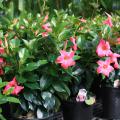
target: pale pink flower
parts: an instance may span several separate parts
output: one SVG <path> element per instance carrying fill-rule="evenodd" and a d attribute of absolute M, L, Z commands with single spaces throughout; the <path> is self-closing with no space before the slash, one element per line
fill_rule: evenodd
<path fill-rule="evenodd" d="M 73 45 L 72 47 L 75 52 L 77 49 L 76 39 L 74 37 L 70 37 L 70 41 L 74 44 Z"/>
<path fill-rule="evenodd" d="M 119 69 L 119 65 L 117 61 L 117 58 L 120 58 L 120 55 L 116 53 L 113 53 L 109 55 L 111 57 L 109 58 L 111 63 L 114 63 L 114 68 Z"/>
<path fill-rule="evenodd" d="M 102 39 L 101 39 L 97 47 L 96 52 L 99 57 L 109 56 L 109 54 L 111 54 L 110 46 L 109 42 Z"/>
<path fill-rule="evenodd" d="M 80 89 L 76 98 L 76 101 L 79 102 L 84 102 L 86 100 L 87 96 L 87 91 L 84 89 Z"/>
<path fill-rule="evenodd" d="M 51 26 L 50 23 L 47 23 L 43 25 L 42 24 L 42 28 L 48 32 L 52 32 L 52 28 L 49 26 Z"/>
<path fill-rule="evenodd" d="M 66 69 L 71 66 L 74 66 L 75 65 L 75 61 L 73 60 L 74 54 L 74 52 L 73 51 L 69 52 L 67 52 L 63 50 L 61 50 L 60 53 L 61 55 L 56 59 L 56 63 L 60 63 L 61 64 L 61 68 L 62 66 L 65 70 Z"/>
<path fill-rule="evenodd" d="M 83 18 L 81 18 L 80 21 L 84 23 L 86 23 L 86 20 Z"/>
<path fill-rule="evenodd" d="M 41 36 L 42 34 L 42 37 L 47 37 L 48 36 L 48 32 L 42 32 Z"/>
<path fill-rule="evenodd" d="M 103 24 L 105 24 L 109 26 L 110 27 L 114 26 L 113 25 L 112 23 L 112 19 L 111 15 L 107 14 L 108 17 L 107 20 L 103 21 Z"/>
<path fill-rule="evenodd" d="M 99 65 L 97 69 L 97 73 L 100 74 L 101 73 L 108 77 L 109 77 L 109 75 L 114 69 L 110 64 L 110 60 L 107 60 L 105 61 L 100 60 L 96 63 Z"/>

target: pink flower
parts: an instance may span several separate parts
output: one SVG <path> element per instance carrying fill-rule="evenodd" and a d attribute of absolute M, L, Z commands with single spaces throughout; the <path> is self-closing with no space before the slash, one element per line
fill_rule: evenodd
<path fill-rule="evenodd" d="M 5 52 L 4 48 L 2 47 L 0 47 L 0 54 L 4 54 Z"/>
<path fill-rule="evenodd" d="M 113 26 L 111 17 L 108 13 L 107 15 L 108 16 L 107 20 L 103 21 L 103 24 L 105 24 L 109 26 L 110 27 L 112 27 Z"/>
<path fill-rule="evenodd" d="M 120 44 L 120 37 L 118 38 L 117 39 L 117 44 Z"/>
<path fill-rule="evenodd" d="M 52 28 L 50 28 L 50 23 L 47 23 L 43 25 L 42 24 L 42 28 L 48 32 L 52 32 Z"/>
<path fill-rule="evenodd" d="M 60 53 L 61 55 L 56 59 L 56 63 L 60 63 L 61 64 L 61 68 L 62 66 L 65 70 L 66 69 L 71 66 L 74 66 L 75 65 L 75 61 L 73 60 L 74 54 L 74 52 L 73 51 L 69 52 L 67 52 L 63 50 L 61 50 Z"/>
<path fill-rule="evenodd" d="M 99 57 L 109 56 L 109 54 L 111 54 L 110 46 L 109 42 L 105 41 L 106 40 L 101 39 L 97 47 L 96 52 Z"/>
<path fill-rule="evenodd" d="M 84 23 L 86 23 L 86 20 L 83 18 L 81 18 L 80 21 Z"/>
<path fill-rule="evenodd" d="M 22 86 L 18 86 L 18 84 L 15 76 L 13 79 L 13 80 L 8 83 L 5 87 L 3 91 L 3 94 L 5 94 L 9 89 L 13 87 L 14 88 L 11 94 L 15 95 L 19 95 L 17 94 L 23 89 L 25 88 Z"/>
<path fill-rule="evenodd" d="M 19 93 L 19 91 L 20 93 L 22 89 L 23 91 L 24 87 L 22 86 L 17 86 L 19 85 L 15 86 L 14 90 L 12 92 L 13 95 L 18 95 Z"/>
<path fill-rule="evenodd" d="M 76 101 L 79 102 L 84 102 L 86 100 L 87 96 L 87 91 L 84 89 L 80 89 L 76 98 Z"/>
<path fill-rule="evenodd" d="M 4 63 L 4 59 L 2 58 L 0 58 L 0 64 L 3 63 Z"/>
<path fill-rule="evenodd" d="M 120 56 L 120 55 L 116 53 L 112 53 L 111 55 L 110 53 L 110 58 L 109 58 L 111 63 L 114 63 L 114 68 L 119 69 L 119 65 L 117 61 L 117 57 L 118 59 Z"/>
<path fill-rule="evenodd" d="M 97 68 L 97 73 L 100 74 L 101 73 L 108 77 L 109 77 L 110 71 L 111 73 L 114 69 L 110 64 L 110 60 L 108 60 L 104 61 L 100 60 L 96 63 L 100 66 Z"/>
<path fill-rule="evenodd" d="M 2 40 L 0 40 L 0 47 L 3 43 Z"/>
<path fill-rule="evenodd" d="M 76 39 L 74 37 L 70 37 L 70 41 L 74 44 L 73 45 L 72 47 L 75 52 L 77 49 Z"/>
<path fill-rule="evenodd" d="M 3 75 L 4 73 L 3 69 L 1 67 L 0 69 L 0 75 Z"/>
<path fill-rule="evenodd" d="M 44 24 L 48 19 L 48 15 L 46 15 L 43 21 Z"/>
<path fill-rule="evenodd" d="M 42 32 L 42 37 L 47 37 L 48 36 L 48 32 Z"/>

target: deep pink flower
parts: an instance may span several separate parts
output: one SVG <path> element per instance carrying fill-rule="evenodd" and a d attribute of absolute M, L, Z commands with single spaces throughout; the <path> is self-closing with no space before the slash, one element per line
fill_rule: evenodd
<path fill-rule="evenodd" d="M 108 77 L 109 77 L 110 71 L 111 73 L 114 69 L 110 64 L 110 60 L 108 60 L 104 61 L 100 60 L 96 63 L 100 66 L 97 68 L 97 73 L 100 74 L 101 73 Z"/>
<path fill-rule="evenodd" d="M 111 54 L 110 46 L 109 42 L 105 41 L 106 40 L 101 39 L 97 47 L 96 52 L 99 57 L 109 56 L 109 54 Z"/>
<path fill-rule="evenodd" d="M 81 18 L 80 21 L 84 23 L 86 23 L 86 20 L 83 18 Z"/>
<path fill-rule="evenodd" d="M 13 87 L 14 88 L 11 94 L 15 95 L 19 95 L 17 94 L 23 89 L 25 88 L 22 86 L 18 86 L 18 84 L 15 76 L 13 79 L 13 80 L 8 83 L 5 87 L 3 91 L 3 94 L 5 94 L 9 89 Z"/>
<path fill-rule="evenodd" d="M 87 96 L 87 91 L 84 89 L 80 89 L 76 98 L 76 101 L 79 102 L 84 102 L 86 100 Z"/>
<path fill-rule="evenodd" d="M 56 59 L 56 63 L 60 63 L 63 68 L 66 69 L 71 66 L 74 66 L 75 65 L 75 61 L 73 60 L 74 54 L 74 52 L 73 51 L 69 52 L 67 52 L 63 50 L 61 50 L 60 53 L 61 55 Z"/>
<path fill-rule="evenodd" d="M 45 23 L 47 24 L 42 25 L 42 28 L 48 32 L 52 32 L 52 28 L 50 27 L 50 23 Z"/>
<path fill-rule="evenodd" d="M 73 45 L 72 47 L 75 52 L 77 49 L 76 39 L 74 37 L 70 37 L 70 41 L 74 44 Z"/>
<path fill-rule="evenodd" d="M 4 48 L 2 47 L 0 47 L 0 54 L 4 54 L 5 52 Z"/>
<path fill-rule="evenodd" d="M 109 14 L 106 15 L 108 16 L 107 20 L 103 21 L 103 24 L 105 24 L 111 27 L 113 26 L 112 21 L 111 17 L 112 18 Z"/>
<path fill-rule="evenodd" d="M 47 37 L 48 36 L 48 32 L 42 32 L 42 37 Z"/>
<path fill-rule="evenodd" d="M 14 90 L 12 92 L 13 95 L 18 95 L 19 93 L 19 91 L 20 93 L 22 89 L 23 91 L 24 87 L 22 86 L 17 86 L 19 85 L 15 86 Z"/>
<path fill-rule="evenodd" d="M 4 73 L 3 69 L 1 67 L 0 69 L 0 75 L 3 75 Z"/>
<path fill-rule="evenodd" d="M 113 53 L 109 55 L 111 57 L 109 58 L 111 63 L 114 63 L 114 68 L 119 69 L 119 65 L 117 61 L 117 58 L 120 58 L 120 55 L 116 53 Z"/>

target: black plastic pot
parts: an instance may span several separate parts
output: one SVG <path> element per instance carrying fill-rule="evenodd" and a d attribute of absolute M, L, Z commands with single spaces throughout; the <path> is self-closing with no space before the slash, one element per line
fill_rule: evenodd
<path fill-rule="evenodd" d="M 92 106 L 89 106 L 84 103 L 78 102 L 65 102 L 62 104 L 63 116 L 64 120 L 91 120 L 92 118 Z"/>
<path fill-rule="evenodd" d="M 107 88 L 102 88 L 102 97 L 103 111 L 103 118 L 112 119 L 120 119 L 120 89 L 116 88 L 112 88 L 106 87 Z"/>
<path fill-rule="evenodd" d="M 58 112 L 56 113 L 55 113 L 51 115 L 48 117 L 42 119 L 38 119 L 36 118 L 37 119 L 33 119 L 19 118 L 12 118 L 8 120 L 63 120 L 63 117 L 62 112 Z"/>

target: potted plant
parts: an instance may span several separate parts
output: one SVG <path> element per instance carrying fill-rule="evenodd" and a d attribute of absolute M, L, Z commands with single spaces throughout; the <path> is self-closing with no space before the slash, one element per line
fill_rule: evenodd
<path fill-rule="evenodd" d="M 70 95 L 70 91 L 68 85 L 71 81 L 74 76 L 70 75 L 68 71 L 60 68 L 55 62 L 60 50 L 65 44 L 66 38 L 69 38 L 73 33 L 72 27 L 75 26 L 73 20 L 69 25 L 68 23 L 71 19 L 71 17 L 74 21 L 78 20 L 73 16 L 68 16 L 67 13 L 65 18 L 64 15 L 66 13 L 60 12 L 60 13 L 56 11 L 56 16 L 52 18 L 51 23 L 47 14 L 45 17 L 40 17 L 40 13 L 36 16 L 32 16 L 32 14 L 28 14 L 14 19 L 15 20 L 9 20 L 10 24 L 2 25 L 2 32 L 1 36 L 2 42 L 1 46 L 4 48 L 4 52 L 3 56 L 5 59 L 5 65 L 3 69 L 4 73 L 4 79 L 10 80 L 14 78 L 17 82 L 18 85 L 24 86 L 24 90 L 18 95 L 16 94 L 20 101 L 20 105 L 16 106 L 12 105 L 11 107 L 12 115 L 13 119 L 48 119 L 54 117 L 54 113 L 56 113 L 59 109 L 61 101 L 67 99 Z M 62 18 L 63 22 L 60 22 Z M 74 55 L 72 51 L 72 55 Z"/>
<path fill-rule="evenodd" d="M 102 97 L 103 109 L 103 117 L 109 119 L 119 119 L 119 108 L 120 102 L 119 104 L 120 99 L 119 92 L 120 94 L 119 84 L 120 86 L 119 75 L 119 56 L 120 58 L 119 49 L 119 37 L 117 29 L 117 23 L 113 23 L 114 17 L 113 17 L 107 14 L 108 16 L 107 20 L 103 21 L 103 24 L 105 24 L 104 30 L 103 28 L 104 33 L 102 32 L 103 37 L 99 42 L 96 49 L 96 52 L 100 59 L 97 63 L 98 65 L 97 69 L 97 73 L 100 74 L 101 72 L 103 80 L 101 82 L 101 88 L 102 94 L 101 92 Z"/>

